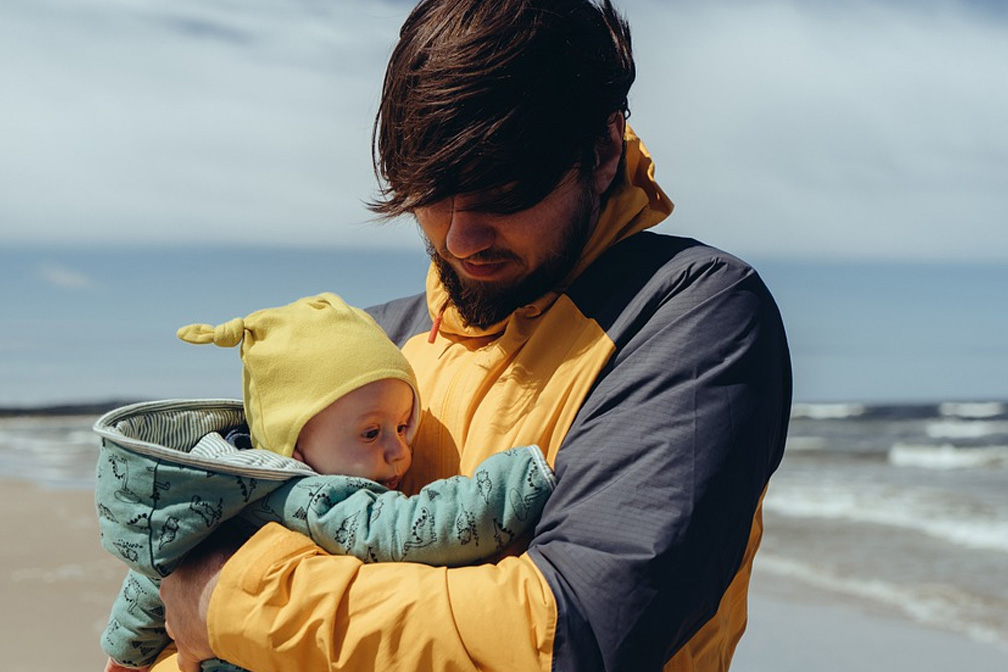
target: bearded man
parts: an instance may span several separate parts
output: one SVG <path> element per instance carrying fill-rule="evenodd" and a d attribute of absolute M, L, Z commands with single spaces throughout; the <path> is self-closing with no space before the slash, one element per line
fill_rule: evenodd
<path fill-rule="evenodd" d="M 471 473 L 486 456 L 516 445 L 537 443 L 555 467 L 559 482 L 528 545 L 491 565 L 450 569 L 399 563 L 375 564 L 326 555 L 307 538 L 276 526 L 266 527 L 238 548 L 219 550 L 164 579 L 162 592 L 180 652 L 154 668 L 196 670 L 198 661 L 215 655 L 252 670 L 726 670 L 745 625 L 748 579 L 761 534 L 761 502 L 771 474 L 781 460 L 790 407 L 791 372 L 782 322 L 769 292 L 751 267 L 732 256 L 693 240 L 646 231 L 670 215 L 673 205 L 655 181 L 651 156 L 626 123 L 628 90 L 635 77 L 629 29 L 608 0 L 425 0 L 410 13 L 388 66 L 375 130 L 376 166 L 382 190 L 372 207 L 381 215 L 413 214 L 425 236 L 432 263 L 424 293 L 373 308 L 371 312 L 406 354 L 417 374 L 423 408 L 408 492 L 438 477 Z"/>

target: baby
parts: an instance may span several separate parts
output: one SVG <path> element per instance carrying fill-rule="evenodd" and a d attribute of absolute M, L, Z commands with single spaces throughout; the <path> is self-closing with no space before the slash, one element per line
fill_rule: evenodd
<path fill-rule="evenodd" d="M 177 336 L 190 343 L 242 347 L 244 426 L 220 419 L 219 402 L 151 402 L 113 411 L 95 424 L 103 440 L 96 493 L 103 544 L 131 567 L 101 642 L 109 658 L 105 672 L 146 670 L 168 642 L 157 587 L 159 578 L 171 572 L 188 552 L 228 519 L 255 527 L 274 521 L 306 534 L 328 552 L 354 555 L 367 562 L 404 560 L 435 565 L 459 565 L 491 560 L 534 525 L 556 481 L 537 446 L 514 448 L 487 459 L 470 478 L 455 477 L 433 482 L 412 498 L 395 491 L 412 460 L 411 444 L 421 415 L 415 376 L 404 356 L 367 314 L 329 293 L 253 313 L 218 326 L 192 325 L 180 329 Z M 204 665 L 204 670 L 239 670 L 223 660 Z M 265 483 L 248 475 L 289 472 Z M 218 426 L 190 440 L 184 437 L 208 424 Z"/>

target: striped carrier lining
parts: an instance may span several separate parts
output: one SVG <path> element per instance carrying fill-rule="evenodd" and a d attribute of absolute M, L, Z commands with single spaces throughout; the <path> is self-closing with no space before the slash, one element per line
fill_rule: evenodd
<path fill-rule="evenodd" d="M 238 450 L 211 435 L 242 425 L 245 420 L 241 401 L 224 399 L 201 399 L 197 400 L 167 400 L 137 403 L 113 410 L 98 419 L 93 428 L 102 439 L 130 452 L 180 465 L 195 467 L 209 471 L 273 480 L 285 480 L 293 477 L 315 475 L 315 471 L 303 463 L 268 451 L 258 449 Z"/>

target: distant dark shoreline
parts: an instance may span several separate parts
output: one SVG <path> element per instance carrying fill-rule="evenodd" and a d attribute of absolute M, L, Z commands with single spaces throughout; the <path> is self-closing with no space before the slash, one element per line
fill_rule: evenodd
<path fill-rule="evenodd" d="M 83 403 L 70 403 L 54 405 L 45 405 L 25 407 L 0 407 L 0 418 L 25 417 L 87 416 L 92 415 L 100 415 L 116 408 L 140 401 L 138 398 L 131 400 L 113 400 L 101 402 Z"/>
<path fill-rule="evenodd" d="M 976 417 L 982 419 L 1008 419 L 1008 399 L 976 400 L 951 400 L 943 402 L 925 401 L 893 402 L 806 402 L 796 401 L 794 405 L 797 412 L 792 416 L 803 417 L 807 414 L 798 409 L 804 407 L 839 407 L 848 406 L 852 407 L 850 413 L 839 416 L 826 415 L 818 419 L 836 419 L 842 416 L 848 415 L 862 419 L 899 419 L 925 418 L 940 415 L 939 408 L 944 404 L 969 406 L 974 405 L 1002 405 L 1001 409 L 988 416 L 982 415 Z M 0 418 L 29 417 L 87 416 L 101 415 L 116 408 L 148 400 L 137 398 L 128 399 L 15 407 L 0 407 Z"/>

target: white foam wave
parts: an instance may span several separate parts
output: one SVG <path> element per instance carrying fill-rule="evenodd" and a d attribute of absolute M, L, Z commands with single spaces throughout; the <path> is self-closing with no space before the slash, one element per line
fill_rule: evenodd
<path fill-rule="evenodd" d="M 940 501 L 930 493 L 918 491 L 896 490 L 882 486 L 874 487 L 861 483 L 856 491 L 839 484 L 818 483 L 804 486 L 780 483 L 769 489 L 764 504 L 767 511 L 794 518 L 816 518 L 882 525 L 917 531 L 953 544 L 1008 553 L 1008 510 L 990 510 L 982 513 Z"/>
<path fill-rule="evenodd" d="M 986 418 L 995 417 L 1006 413 L 1008 410 L 1005 403 L 1001 402 L 970 402 L 966 403 L 946 402 L 939 405 L 939 412 L 942 416 L 968 418 Z"/>
<path fill-rule="evenodd" d="M 41 455 L 54 454 L 58 455 L 84 451 L 93 452 L 93 449 L 99 445 L 99 438 L 92 433 L 88 432 L 71 433 L 60 436 L 42 435 L 35 436 L 22 434 L 9 434 L 0 432 L 0 452 L 18 454 L 36 454 Z"/>
<path fill-rule="evenodd" d="M 939 585 L 917 586 L 902 586 L 875 579 L 858 578 L 841 575 L 831 568 L 820 567 L 764 552 L 756 557 L 756 565 L 759 570 L 798 581 L 817 588 L 876 602 L 897 609 L 919 623 L 959 632 L 979 641 L 998 643 L 1008 642 L 1008 635 L 1000 630 L 977 622 L 977 616 L 989 609 L 976 598 L 948 586 Z"/>
<path fill-rule="evenodd" d="M 956 420 L 946 420 L 927 423 L 924 430 L 930 438 L 953 439 L 973 439 L 996 434 L 1008 434 L 1008 421 Z"/>
<path fill-rule="evenodd" d="M 93 484 L 94 466 L 98 451 L 98 438 L 91 430 L 92 418 L 38 418 L 22 417 L 0 419 L 0 472 L 7 476 L 50 485 L 76 487 L 88 487 Z"/>
<path fill-rule="evenodd" d="M 788 436 L 786 440 L 786 445 L 785 450 L 790 452 L 799 451 L 818 451 L 823 450 L 827 447 L 828 443 L 823 437 L 811 436 Z"/>
<path fill-rule="evenodd" d="M 826 419 L 841 419 L 859 416 L 865 414 L 866 408 L 865 404 L 847 403 L 797 403 L 792 405 L 791 418 Z"/>
<path fill-rule="evenodd" d="M 996 446 L 957 448 L 949 443 L 938 446 L 928 445 L 894 444 L 888 454 L 888 461 L 895 466 L 943 470 L 951 469 L 1008 466 L 1008 446 Z"/>

